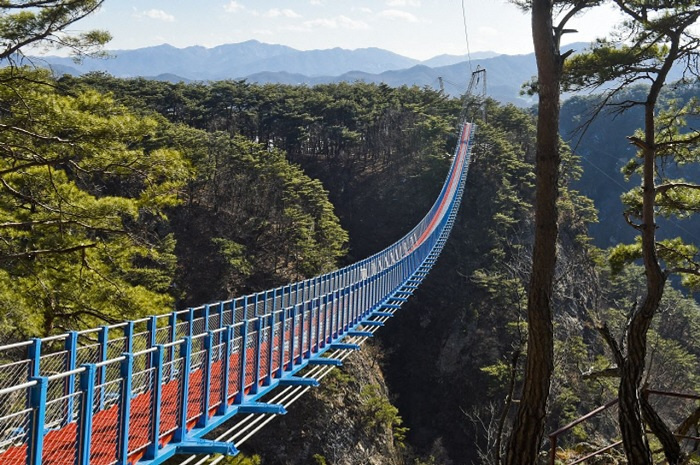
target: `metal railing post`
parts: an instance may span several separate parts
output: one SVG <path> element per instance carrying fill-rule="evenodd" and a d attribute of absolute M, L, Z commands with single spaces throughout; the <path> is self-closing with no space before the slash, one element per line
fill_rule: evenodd
<path fill-rule="evenodd" d="M 296 364 L 301 364 L 303 360 L 304 354 L 304 335 L 306 323 L 306 314 L 305 310 L 306 304 L 302 299 L 302 302 L 298 304 L 297 309 L 298 314 L 300 319 L 299 326 L 299 338 L 298 342 L 299 350 L 299 355 L 296 359 Z"/>
<path fill-rule="evenodd" d="M 108 352 L 109 330 L 109 326 L 102 326 L 100 332 L 98 333 L 99 349 L 100 347 L 99 361 L 102 362 L 108 360 Z M 103 384 L 107 382 L 107 368 L 105 364 L 103 364 L 98 368 L 97 375 L 97 379 L 100 384 Z M 100 389 L 99 410 L 104 410 L 104 400 L 105 394 L 104 389 Z"/>
<path fill-rule="evenodd" d="M 151 364 L 154 368 L 153 381 L 151 392 L 151 400 L 150 411 L 151 417 L 149 435 L 149 443 L 145 452 L 145 459 L 152 460 L 156 458 L 159 452 L 160 446 L 159 441 L 161 417 L 163 371 L 164 355 L 165 350 L 163 345 L 156 345 L 156 350 L 152 354 L 152 359 Z"/>
<path fill-rule="evenodd" d="M 203 372 L 202 375 L 203 389 L 201 403 L 202 401 L 202 413 L 197 422 L 197 427 L 203 427 L 207 425 L 209 420 L 209 409 L 211 394 L 211 377 L 213 358 L 213 333 L 209 330 L 204 338 L 205 361 L 202 368 Z"/>
<path fill-rule="evenodd" d="M 36 381 L 36 384 L 30 388 L 29 405 L 34 412 L 30 416 L 29 421 L 27 465 L 42 465 L 43 461 L 43 450 L 45 429 L 46 407 L 47 401 L 48 379 L 45 377 L 32 377 L 30 381 Z"/>
<path fill-rule="evenodd" d="M 151 348 L 157 346 L 157 316 L 153 314 L 149 319 L 147 323 L 147 330 L 149 334 L 148 347 L 146 348 Z M 151 361 L 152 363 L 152 357 L 147 357 L 147 368 L 152 368 Z"/>
<path fill-rule="evenodd" d="M 316 328 L 315 335 L 316 335 L 314 343 L 315 349 L 314 353 L 318 353 L 320 349 L 320 344 L 322 339 L 321 330 L 321 311 L 322 307 L 321 302 L 322 300 L 320 296 L 315 299 L 316 305 Z"/>
<path fill-rule="evenodd" d="M 321 300 L 322 304 L 323 331 L 319 339 L 320 348 L 324 348 L 327 344 L 327 336 L 329 324 L 328 323 L 328 295 L 324 293 Z"/>
<path fill-rule="evenodd" d="M 337 335 L 337 323 L 338 317 L 336 308 L 337 308 L 336 302 L 337 300 L 337 291 L 333 290 L 331 295 L 329 297 L 329 303 L 331 315 L 330 322 L 330 330 L 327 341 L 330 344 Z"/>
<path fill-rule="evenodd" d="M 117 452 L 116 457 L 118 465 L 126 465 L 128 458 L 129 429 L 130 425 L 131 401 L 132 382 L 133 372 L 133 363 L 134 359 L 132 353 L 127 352 L 122 354 L 125 358 L 120 365 L 120 375 L 122 379 L 122 389 L 120 399 L 120 404 L 118 418 L 118 423 Z M 131 327 L 133 331 L 133 323 Z"/>
<path fill-rule="evenodd" d="M 81 390 L 80 413 L 78 417 L 77 430 L 78 444 L 77 465 L 89 465 L 91 448 L 92 426 L 95 400 L 94 396 L 95 392 L 96 368 L 94 364 L 86 364 L 81 366 L 86 369 L 80 375 L 80 388 Z"/>
<path fill-rule="evenodd" d="M 254 370 L 253 377 L 253 384 L 251 390 L 252 395 L 257 393 L 259 389 L 260 373 L 260 369 L 262 357 L 261 348 L 262 350 L 263 334 L 263 316 L 258 316 L 255 322 L 256 333 L 256 337 L 255 346 L 256 347 L 255 354 L 256 354 L 255 359 L 253 366 Z M 256 306 L 257 309 L 257 303 Z"/>
<path fill-rule="evenodd" d="M 176 312 L 171 312 L 168 317 L 169 321 L 170 329 L 170 337 L 168 342 L 174 342 L 177 338 L 177 316 Z M 169 353 L 168 360 L 172 361 L 175 357 L 175 346 L 172 344 L 168 350 Z M 172 371 L 171 369 L 170 378 L 172 381 Z M 191 328 L 191 322 L 190 324 L 190 330 Z"/>
<path fill-rule="evenodd" d="M 231 375 L 230 370 L 231 350 L 231 346 L 233 327 L 229 326 L 222 332 L 224 353 L 222 372 L 221 395 L 221 403 L 217 411 L 217 415 L 223 415 L 227 412 L 228 408 L 229 384 L 229 378 Z"/>
<path fill-rule="evenodd" d="M 247 321 L 252 317 L 248 314 L 249 300 L 249 296 L 247 295 L 243 297 L 243 319 Z"/>
<path fill-rule="evenodd" d="M 278 369 L 277 377 L 280 378 L 283 376 L 284 371 L 285 359 L 284 357 L 286 345 L 286 320 L 287 310 L 283 308 L 280 314 L 281 321 L 280 330 L 280 350 L 279 359 L 280 361 Z"/>
<path fill-rule="evenodd" d="M 273 374 L 273 361 L 275 338 L 275 328 L 274 305 L 273 308 L 270 312 L 269 316 L 264 317 L 269 321 L 268 348 L 266 356 L 268 361 L 267 366 L 267 372 L 265 377 L 263 380 L 263 384 L 268 387 L 271 383 Z"/>
<path fill-rule="evenodd" d="M 124 351 L 128 353 L 133 353 L 133 345 L 134 325 L 134 321 L 129 321 L 124 327 L 123 331 L 123 335 L 125 338 L 125 346 Z"/>
<path fill-rule="evenodd" d="M 75 380 L 75 375 L 71 374 L 64 380 L 64 395 L 66 398 L 65 413 L 63 425 L 70 423 L 73 419 L 74 406 Z M 65 342 L 65 348 L 67 354 L 65 370 L 70 372 L 76 369 L 77 365 L 77 349 L 78 333 L 74 331 L 69 332 Z"/>
<path fill-rule="evenodd" d="M 220 302 L 218 306 L 217 312 L 218 314 L 218 320 L 219 322 L 218 327 L 219 329 L 224 327 L 225 326 L 224 321 L 224 303 Z"/>
<path fill-rule="evenodd" d="M 27 357 L 30 361 L 29 368 L 28 379 L 40 377 L 41 345 L 43 341 L 39 338 L 31 338 L 32 344 L 28 346 L 28 350 Z"/>
<path fill-rule="evenodd" d="M 308 312 L 307 322 L 308 329 L 307 344 L 306 344 L 303 357 L 309 359 L 311 356 L 313 344 L 314 326 L 314 299 L 308 301 L 306 305 Z"/>
<path fill-rule="evenodd" d="M 203 313 L 203 324 L 204 322 L 203 328 L 203 332 L 208 332 L 210 329 L 209 325 L 210 311 L 210 305 L 208 304 L 204 306 Z M 192 322 L 191 325 L 192 327 Z"/>
<path fill-rule="evenodd" d="M 179 396 L 180 402 L 178 407 L 176 424 L 177 428 L 174 434 L 174 441 L 179 442 L 183 441 L 187 434 L 187 424 L 189 397 L 189 384 L 191 368 L 192 338 L 188 336 L 184 340 L 180 347 L 180 355 L 182 358 L 181 380 L 179 384 Z"/>
<path fill-rule="evenodd" d="M 293 368 L 295 360 L 295 352 L 296 326 L 297 304 L 292 307 L 291 319 L 290 332 L 290 365 L 289 370 L 291 371 Z"/>
<path fill-rule="evenodd" d="M 239 388 L 234 401 L 236 404 L 240 404 L 244 401 L 245 395 L 246 366 L 247 360 L 247 351 L 248 329 L 248 321 L 244 319 L 241 330 L 241 353 L 239 357 L 240 361 L 240 370 L 238 374 L 239 380 L 238 388 Z"/>

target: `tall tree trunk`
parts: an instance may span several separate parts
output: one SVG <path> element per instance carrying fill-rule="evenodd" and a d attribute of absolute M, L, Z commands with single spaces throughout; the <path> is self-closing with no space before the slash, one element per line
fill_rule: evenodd
<path fill-rule="evenodd" d="M 643 257 L 646 279 L 646 296 L 631 318 L 626 332 L 627 355 L 620 371 L 621 375 L 619 390 L 619 420 L 625 452 L 628 462 L 640 465 L 652 465 L 652 458 L 643 425 L 640 398 L 641 381 L 645 363 L 647 339 L 647 332 L 662 297 L 665 278 L 658 262 L 655 243 L 655 195 L 654 104 L 647 103 L 645 110 L 645 140 L 641 144 L 643 159 L 643 199 L 641 232 L 642 238 Z"/>
<path fill-rule="evenodd" d="M 558 231 L 558 216 L 557 205 L 560 162 L 559 145 L 559 104 L 562 61 L 553 31 L 551 0 L 532 0 L 532 21 L 533 39 L 538 69 L 539 101 L 537 129 L 535 224 L 533 259 L 528 298 L 528 337 L 526 370 L 522 396 L 507 453 L 507 465 L 528 465 L 536 462 L 544 431 L 547 401 L 553 367 L 553 333 L 551 303 L 552 287 L 556 262 L 556 246 Z"/>
<path fill-rule="evenodd" d="M 642 251 L 646 282 L 646 295 L 631 317 L 626 333 L 627 355 L 620 369 L 619 406 L 619 420 L 625 452 L 628 462 L 640 465 L 652 465 L 652 457 L 644 429 L 640 399 L 641 381 L 645 365 L 647 333 L 661 300 L 666 279 L 666 273 L 661 269 L 656 250 L 656 228 L 655 217 L 656 179 L 655 108 L 662 88 L 678 52 L 680 33 L 671 34 L 670 49 L 657 77 L 651 85 L 645 104 L 644 140 L 632 139 L 642 152 L 643 163 L 642 186 L 642 221 L 640 228 L 642 240 Z"/>

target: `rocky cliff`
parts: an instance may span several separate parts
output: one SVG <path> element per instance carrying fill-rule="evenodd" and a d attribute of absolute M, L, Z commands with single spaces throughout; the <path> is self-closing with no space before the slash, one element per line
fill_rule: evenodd
<path fill-rule="evenodd" d="M 298 464 L 329 465 L 404 465 L 403 440 L 406 432 L 397 409 L 391 404 L 390 397 L 381 369 L 381 352 L 374 344 L 365 344 L 360 352 L 354 353 L 346 359 L 342 368 L 336 368 L 321 381 L 321 386 L 310 391 L 291 406 L 287 414 L 278 418 L 242 446 L 243 453 L 260 455 L 262 465 L 294 465 Z"/>

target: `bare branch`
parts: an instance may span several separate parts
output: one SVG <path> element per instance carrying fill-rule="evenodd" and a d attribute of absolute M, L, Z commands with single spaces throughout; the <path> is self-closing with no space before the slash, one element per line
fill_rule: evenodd
<path fill-rule="evenodd" d="M 664 195 L 667 191 L 675 189 L 683 189 L 700 190 L 700 185 L 687 183 L 666 183 L 668 184 L 663 184 L 655 187 L 656 192 Z"/>
<path fill-rule="evenodd" d="M 659 148 L 663 148 L 676 146 L 683 145 L 688 145 L 696 143 L 700 140 L 700 132 L 696 132 L 693 136 L 683 139 L 676 139 L 672 141 L 659 143 L 655 145 Z"/>
<path fill-rule="evenodd" d="M 11 126 L 6 125 L 0 123 L 0 129 L 3 129 L 12 131 L 38 139 L 49 142 L 66 143 L 64 144 L 74 145 L 71 141 L 61 138 L 57 136 L 43 136 L 39 134 L 32 132 L 22 128 Z"/>
<path fill-rule="evenodd" d="M 640 232 L 642 228 L 640 224 L 635 223 L 630 219 L 631 213 L 629 212 L 625 212 L 624 211 L 623 216 L 627 224 Z"/>
<path fill-rule="evenodd" d="M 603 338 L 612 352 L 614 360 L 615 360 L 618 366 L 622 366 L 624 363 L 624 357 L 620 346 L 616 340 L 613 336 L 608 325 L 605 323 L 596 327 L 596 328 Z"/>
<path fill-rule="evenodd" d="M 619 378 L 620 374 L 620 369 L 616 366 L 612 367 L 609 367 L 602 370 L 590 370 L 581 374 L 582 379 L 586 379 L 593 380 L 603 378 Z"/>
<path fill-rule="evenodd" d="M 61 249 L 41 249 L 35 250 L 19 253 L 0 255 L 0 261 L 13 259 L 20 258 L 32 258 L 38 255 L 59 254 L 70 253 L 83 250 L 90 248 L 96 247 L 97 243 L 92 243 L 90 244 L 84 244 L 72 247 Z"/>

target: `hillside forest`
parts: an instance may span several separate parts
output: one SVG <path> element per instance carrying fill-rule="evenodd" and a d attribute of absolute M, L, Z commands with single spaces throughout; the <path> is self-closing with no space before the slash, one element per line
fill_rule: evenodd
<path fill-rule="evenodd" d="M 429 88 L 355 82 L 299 86 L 231 80 L 185 83 L 116 78 L 102 73 L 55 76 L 44 70 L 14 65 L 10 46 L 0 73 L 0 344 L 99 326 L 238 296 L 320 274 L 368 256 L 400 238 L 425 214 L 440 191 L 457 138 L 457 126 L 464 110 L 478 124 L 469 175 L 460 214 L 442 256 L 422 286 L 371 345 L 251 441 L 230 464 L 393 464 L 420 465 L 503 464 L 525 381 L 528 353 L 528 296 L 535 238 L 539 108 L 522 109 L 490 99 L 454 98 Z M 572 97 L 560 105 L 556 264 L 551 295 L 552 367 L 544 427 L 547 434 L 619 396 L 621 355 L 632 316 L 648 290 L 639 230 L 629 225 L 643 207 L 641 145 L 631 146 L 629 137 L 640 139 L 644 120 L 637 107 L 620 111 L 627 102 L 645 100 L 650 86 L 634 81 L 611 96 L 600 94 Z M 662 391 L 700 394 L 700 305 L 698 301 L 698 186 L 700 179 L 697 124 L 699 85 L 696 79 L 661 86 L 657 106 L 659 152 L 654 160 L 659 180 L 684 188 L 659 192 L 658 250 L 663 263 L 679 272 L 662 282 L 662 296 L 648 326 L 641 388 L 648 445 L 655 464 L 668 461 L 671 447 L 662 429 L 674 432 L 681 463 L 700 463 L 700 408 L 698 401 L 653 394 Z M 564 464 L 621 439 L 620 418 L 616 406 L 570 429 L 558 439 L 555 460 Z M 6 18 L 0 32 L 11 43 L 32 30 Z M 96 33 L 74 38 L 70 46 L 85 51 L 109 38 Z M 632 463 L 622 446 L 606 451 L 596 463 Z M 550 445 L 545 435 L 537 463 L 549 463 Z M 85 1 L 85 15 L 101 3 Z"/>

